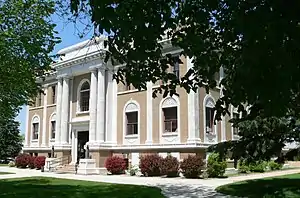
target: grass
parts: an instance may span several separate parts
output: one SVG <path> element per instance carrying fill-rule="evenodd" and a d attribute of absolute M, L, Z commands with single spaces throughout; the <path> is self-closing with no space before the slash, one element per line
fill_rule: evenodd
<path fill-rule="evenodd" d="M 216 190 L 221 193 L 234 196 L 254 198 L 265 198 L 280 197 L 284 197 L 293 198 L 300 197 L 300 174 L 293 174 L 277 177 L 273 177 L 261 179 L 244 181 L 226 185 L 218 187 Z"/>
<path fill-rule="evenodd" d="M 165 198 L 162 194 L 160 189 L 153 187 L 130 185 L 114 184 L 102 183 L 86 181 L 72 180 L 51 178 L 37 177 L 31 177 L 33 178 L 10 179 L 0 180 L 0 197 L 3 198 L 24 197 L 31 198 L 88 198 L 93 198 L 97 197 L 106 198 Z"/>
<path fill-rule="evenodd" d="M 0 164 L 0 166 L 4 166 L 7 167 L 9 165 L 7 164 Z"/>

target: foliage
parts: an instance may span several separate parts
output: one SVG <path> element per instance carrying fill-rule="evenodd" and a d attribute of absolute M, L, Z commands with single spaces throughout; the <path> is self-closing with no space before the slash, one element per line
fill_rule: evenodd
<path fill-rule="evenodd" d="M 109 184 L 107 183 L 87 181 L 73 180 L 44 177 L 28 177 L 26 178 L 21 178 L 9 179 L 1 180 L 1 198 L 5 198 L 26 197 L 23 195 L 28 195 L 27 197 L 34 198 L 49 198 L 47 197 L 56 198 L 91 198 L 93 197 L 106 198 L 166 198 L 161 192 L 160 188 L 142 185 L 114 184 L 113 183 Z"/>
<path fill-rule="evenodd" d="M 282 169 L 283 165 L 283 164 L 278 163 L 274 161 L 270 161 L 268 164 L 268 166 L 270 169 L 271 170 L 278 170 Z"/>
<path fill-rule="evenodd" d="M 238 172 L 241 173 L 248 173 L 250 171 L 250 167 L 249 166 L 246 162 L 245 160 L 241 159 L 240 161 L 239 159 L 238 168 Z"/>
<path fill-rule="evenodd" d="M 44 75 L 46 71 L 50 70 L 49 66 L 53 59 L 49 55 L 52 51 L 55 44 L 59 42 L 59 39 L 55 37 L 54 29 L 55 25 L 51 22 L 50 16 L 54 13 L 54 2 L 51 0 L 2 0 L 0 3 L 0 72 L 1 79 L 0 88 L 0 120 L 5 120 L 9 118 L 13 118 L 18 111 L 20 106 L 29 103 L 31 98 L 35 97 L 40 89 L 39 83 L 44 79 L 41 78 L 37 84 L 36 77 Z"/>
<path fill-rule="evenodd" d="M 220 177 L 224 176 L 227 166 L 227 162 L 221 158 L 220 157 L 218 153 L 211 153 L 208 158 L 207 167 L 206 171 L 208 175 L 208 177 Z"/>
<path fill-rule="evenodd" d="M 141 173 L 145 176 L 161 176 L 161 167 L 163 159 L 162 157 L 157 154 L 151 154 L 149 155 L 141 156 L 140 158 L 140 162 L 139 167 L 141 171 Z"/>
<path fill-rule="evenodd" d="M 253 161 L 253 162 L 261 160 L 268 161 L 274 156 L 280 157 L 282 149 L 287 143 L 299 140 L 299 131 L 295 124 L 294 120 L 290 118 L 281 118 L 273 117 L 263 118 L 258 116 L 250 120 L 244 120 L 237 123 L 239 130 L 239 134 L 240 138 L 238 140 L 221 143 L 212 146 L 207 150 L 217 152 L 224 156 L 228 155 L 230 152 L 232 158 L 238 159 L 243 158 L 250 162 Z"/>
<path fill-rule="evenodd" d="M 204 163 L 202 158 L 200 156 L 196 155 L 188 155 L 188 157 L 184 159 L 183 160 L 180 165 L 181 170 L 183 174 L 186 178 L 198 178 L 201 174 L 203 171 L 205 163 Z"/>
<path fill-rule="evenodd" d="M 32 169 L 36 168 L 34 163 L 36 158 L 35 156 L 31 156 L 29 161 L 28 166 L 31 170 Z"/>
<path fill-rule="evenodd" d="M 10 161 L 8 165 L 10 167 L 15 167 L 15 162 L 11 161 Z"/>
<path fill-rule="evenodd" d="M 179 173 L 179 165 L 180 165 L 178 160 L 177 158 L 170 155 L 167 156 L 162 160 L 161 169 L 163 175 L 167 175 L 169 177 L 177 177 Z"/>
<path fill-rule="evenodd" d="M 15 162 L 16 167 L 19 168 L 26 168 L 28 165 L 30 161 L 31 156 L 28 154 L 21 154 L 17 156 Z"/>
<path fill-rule="evenodd" d="M 255 162 L 251 162 L 249 165 L 249 168 L 251 172 L 259 172 L 261 173 L 266 171 L 268 163 L 265 161 L 259 161 Z"/>
<path fill-rule="evenodd" d="M 97 1 L 71 0 L 71 11 L 75 17 L 82 15 L 89 19 L 95 27 L 95 35 L 105 33 L 109 36 L 106 42 L 108 49 L 106 60 L 116 64 L 120 63 L 127 66 L 120 69 L 115 77 L 118 82 L 126 82 L 141 90 L 147 88 L 146 83 L 162 80 L 167 83 L 154 90 L 154 97 L 158 93 L 164 92 L 164 96 L 175 93 L 178 86 L 182 87 L 188 92 L 204 87 L 207 92 L 217 84 L 215 74 L 220 71 L 224 75 L 219 85 L 222 89 L 222 95 L 215 104 L 216 120 L 220 120 L 222 115 L 229 113 L 228 109 L 232 106 L 237 107 L 239 112 L 243 113 L 243 120 L 249 120 L 254 126 L 257 121 L 272 126 L 271 122 L 278 122 L 286 116 L 293 116 L 299 118 L 300 81 L 298 77 L 300 48 L 298 44 L 300 40 L 300 31 L 297 21 L 299 21 L 298 12 L 299 4 L 295 1 L 287 3 L 280 1 L 225 1 L 213 0 L 191 1 L 172 0 L 168 1 L 149 0 L 137 1 L 133 0 L 119 1 Z M 276 139 L 282 135 L 299 139 L 299 135 L 291 130 L 277 130 L 278 125 L 269 129 L 258 127 L 262 131 L 241 132 L 241 138 L 244 134 L 246 139 L 241 139 L 233 150 L 237 151 L 242 147 L 241 152 L 246 151 L 243 155 L 252 156 L 256 160 L 260 160 L 258 156 L 269 158 L 283 147 L 283 138 Z M 193 68 L 189 69 L 179 80 L 173 73 L 169 73 L 168 66 L 180 62 L 177 57 L 172 57 L 163 46 L 165 42 L 156 42 L 169 39 L 174 49 L 181 49 L 183 55 L 192 58 Z M 273 139 L 269 132 L 277 132 Z M 248 116 L 245 107 L 250 107 Z"/>
<path fill-rule="evenodd" d="M 108 157 L 105 162 L 105 168 L 112 174 L 123 174 L 126 169 L 126 163 L 124 159 L 118 156 L 111 156 L 113 157 Z"/>
<path fill-rule="evenodd" d="M 34 163 L 34 167 L 39 170 L 40 169 L 45 166 L 45 162 L 46 158 L 45 156 L 39 156 L 35 157 Z"/>
<path fill-rule="evenodd" d="M 9 157 L 15 157 L 18 155 L 22 148 L 22 141 L 20 137 L 19 130 L 19 122 L 15 121 L 12 117 L 11 119 L 7 119 L 1 120 L 0 118 L 0 159 L 5 159 Z"/>

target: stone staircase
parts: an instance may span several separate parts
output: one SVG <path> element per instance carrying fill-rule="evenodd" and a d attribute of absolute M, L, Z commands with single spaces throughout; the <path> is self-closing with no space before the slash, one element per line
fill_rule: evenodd
<path fill-rule="evenodd" d="M 76 165 L 65 164 L 67 165 L 64 165 L 56 167 L 55 173 L 60 174 L 74 174 L 76 173 L 75 166 Z"/>

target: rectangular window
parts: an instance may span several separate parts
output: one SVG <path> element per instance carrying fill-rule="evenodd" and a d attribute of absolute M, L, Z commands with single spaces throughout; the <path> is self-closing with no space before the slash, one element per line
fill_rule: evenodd
<path fill-rule="evenodd" d="M 41 93 L 38 93 L 37 100 L 37 105 L 38 107 L 42 105 L 42 97 Z"/>
<path fill-rule="evenodd" d="M 90 95 L 89 91 L 84 91 L 82 92 L 81 93 L 81 111 L 86 112 L 84 111 L 89 111 L 89 103 Z"/>
<path fill-rule="evenodd" d="M 206 133 L 213 133 L 214 131 L 214 109 L 210 107 L 206 107 L 205 113 L 207 114 L 205 115 L 206 121 Z"/>
<path fill-rule="evenodd" d="M 55 135 L 56 125 L 56 121 L 51 121 L 51 139 L 55 139 Z"/>
<path fill-rule="evenodd" d="M 39 127 L 39 123 L 33 123 L 33 138 L 31 139 L 36 140 L 38 139 Z"/>
<path fill-rule="evenodd" d="M 126 135 L 137 135 L 138 133 L 138 112 L 127 112 L 126 114 L 127 124 L 127 128 Z"/>
<path fill-rule="evenodd" d="M 177 79 L 180 79 L 179 65 L 179 62 L 175 62 L 175 64 L 173 66 L 173 73 L 176 75 Z"/>
<path fill-rule="evenodd" d="M 238 127 L 233 127 L 233 135 L 238 135 L 239 129 L 238 131 Z M 239 113 L 235 112 L 233 112 L 233 117 L 234 119 L 238 119 L 239 117 Z"/>
<path fill-rule="evenodd" d="M 55 104 L 56 102 L 56 86 L 52 86 L 52 104 Z"/>
<path fill-rule="evenodd" d="M 172 107 L 170 108 L 165 108 L 163 109 L 164 117 L 164 132 L 167 133 L 173 132 L 177 132 L 178 125 L 177 120 L 177 107 Z"/>

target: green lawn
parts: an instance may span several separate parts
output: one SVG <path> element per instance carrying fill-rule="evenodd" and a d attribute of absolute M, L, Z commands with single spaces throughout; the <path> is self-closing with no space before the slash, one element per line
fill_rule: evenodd
<path fill-rule="evenodd" d="M 255 198 L 260 198 L 283 197 L 296 198 L 300 197 L 300 174 L 293 174 L 291 175 L 287 175 L 278 177 L 274 177 L 247 181 L 239 182 L 218 187 L 216 190 L 221 193 L 229 195 L 244 197 Z"/>
<path fill-rule="evenodd" d="M 41 177 L 31 177 L 33 178 L 11 179 L 0 180 L 0 198 L 14 198 L 18 197 L 35 198 L 101 198 L 165 198 L 162 194 L 160 189 L 152 187 L 129 185 L 112 184 L 104 183 L 90 182 L 88 181 L 70 180 Z"/>
<path fill-rule="evenodd" d="M 8 166 L 8 164 L 0 164 L 0 166 Z"/>

